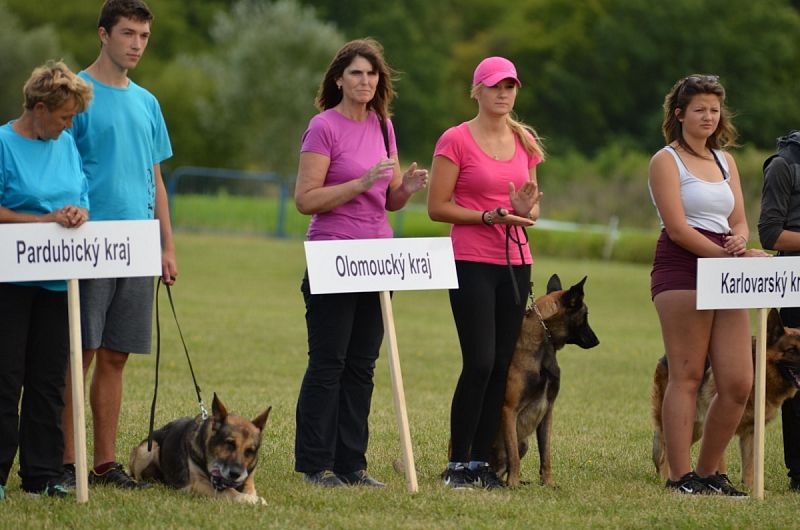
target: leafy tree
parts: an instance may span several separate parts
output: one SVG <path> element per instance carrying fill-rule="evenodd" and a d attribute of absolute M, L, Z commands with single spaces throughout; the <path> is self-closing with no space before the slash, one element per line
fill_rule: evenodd
<path fill-rule="evenodd" d="M 773 145 L 776 134 L 796 125 L 800 110 L 797 88 L 800 77 L 800 49 L 796 37 L 800 32 L 800 15 L 785 1 L 710 0 L 705 2 L 678 0 L 664 3 L 641 0 L 598 0 L 576 3 L 565 0 L 530 0 L 513 5 L 488 35 L 475 38 L 485 45 L 484 53 L 505 53 L 516 62 L 525 85 L 518 99 L 517 109 L 522 116 L 530 115 L 558 151 L 573 147 L 587 154 L 614 142 L 651 150 L 662 143 L 660 131 L 662 99 L 675 81 L 691 73 L 713 73 L 720 76 L 728 91 L 728 103 L 739 114 L 736 123 L 744 141 L 763 147 Z"/>
<path fill-rule="evenodd" d="M 281 0 L 271 3 L 244 0 L 235 4 L 230 13 L 218 15 L 211 31 L 214 47 L 212 52 L 194 62 L 204 73 L 206 82 L 213 85 L 212 93 L 199 101 L 201 129 L 209 140 L 217 144 L 227 157 L 218 165 L 233 167 L 254 167 L 271 170 L 286 176 L 295 176 L 301 135 L 315 111 L 313 100 L 323 74 L 333 55 L 344 40 L 331 24 L 319 22 L 311 8 L 302 8 L 292 0 Z"/>
<path fill-rule="evenodd" d="M 51 26 L 43 26 L 29 31 L 23 30 L 17 18 L 4 5 L 0 3 L 0 50 L 4 50 L 0 58 L 0 79 L 4 80 L 0 88 L 0 119 L 4 123 L 9 120 L 17 117 L 21 114 L 23 101 L 22 88 L 34 68 L 49 59 L 57 59 L 62 58 L 59 50 L 58 38 Z"/>

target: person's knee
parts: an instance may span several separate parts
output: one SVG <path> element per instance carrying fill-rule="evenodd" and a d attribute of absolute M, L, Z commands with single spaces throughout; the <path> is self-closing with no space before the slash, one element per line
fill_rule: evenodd
<path fill-rule="evenodd" d="M 106 373 L 109 372 L 122 372 L 127 361 L 129 354 L 106 349 L 99 349 L 96 354 L 96 370 Z"/>
<path fill-rule="evenodd" d="M 751 377 L 739 377 L 735 380 L 726 382 L 723 386 L 718 384 L 718 394 L 721 399 L 740 407 L 745 407 L 751 393 L 753 383 Z"/>

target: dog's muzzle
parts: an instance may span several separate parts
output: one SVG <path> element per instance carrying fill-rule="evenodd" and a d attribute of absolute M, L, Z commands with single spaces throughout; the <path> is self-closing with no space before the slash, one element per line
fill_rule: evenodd
<path fill-rule="evenodd" d="M 788 381 L 792 383 L 795 388 L 800 389 L 800 367 L 795 365 L 782 362 L 777 362 L 777 366 L 782 376 Z"/>
<path fill-rule="evenodd" d="M 245 470 L 234 478 L 230 476 L 231 472 L 229 469 L 227 473 L 223 472 L 223 468 L 215 465 L 210 471 L 210 477 L 212 485 L 216 491 L 220 491 L 231 488 L 238 488 L 244 481 L 248 475 L 247 471 Z"/>

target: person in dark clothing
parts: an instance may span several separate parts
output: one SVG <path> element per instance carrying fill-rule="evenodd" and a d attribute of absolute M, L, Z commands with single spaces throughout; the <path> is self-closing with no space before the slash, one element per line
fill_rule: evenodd
<path fill-rule="evenodd" d="M 777 152 L 765 161 L 761 206 L 758 228 L 761 245 L 766 249 L 777 250 L 781 256 L 791 256 L 800 255 L 800 131 L 793 131 L 786 136 L 779 138 L 777 144 Z M 782 407 L 782 420 L 785 464 L 789 471 L 790 482 L 789 486 L 791 490 L 800 491 L 800 393 L 793 398 L 785 401 Z M 800 327 L 800 307 L 787 307 L 780 310 L 781 318 L 786 327 Z"/>

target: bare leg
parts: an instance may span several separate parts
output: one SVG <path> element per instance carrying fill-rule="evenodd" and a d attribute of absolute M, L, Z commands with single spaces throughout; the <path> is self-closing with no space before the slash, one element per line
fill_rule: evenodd
<path fill-rule="evenodd" d="M 109 462 L 116 461 L 116 439 L 122 398 L 123 382 L 123 370 L 128 357 L 127 353 L 119 352 L 103 348 L 97 350 L 95 367 L 92 378 L 90 399 L 94 424 L 94 465 L 96 466 Z"/>
<path fill-rule="evenodd" d="M 75 458 L 73 412 L 72 387 L 71 372 L 69 366 L 66 375 L 65 395 L 64 397 L 65 405 L 62 416 L 62 424 L 64 436 L 64 447 L 63 462 L 66 464 L 75 464 Z M 83 364 L 83 371 L 84 383 L 87 374 L 95 355 L 95 350 L 83 350 L 82 354 Z"/>
<path fill-rule="evenodd" d="M 661 322 L 662 333 L 669 365 L 669 377 L 664 396 L 662 410 L 662 421 L 670 479 L 676 480 L 692 470 L 690 455 L 696 404 L 696 394 L 703 377 L 705 360 L 708 351 L 714 311 L 696 311 L 696 292 L 688 290 L 664 291 L 653 299 Z"/>
<path fill-rule="evenodd" d="M 711 337 L 710 355 L 717 391 L 717 395 L 711 403 L 706 419 L 696 471 L 702 477 L 716 473 L 719 469 L 720 460 L 736 430 L 743 414 L 753 383 L 753 364 L 751 350 L 750 327 L 749 316 L 746 310 L 716 310 Z"/>

